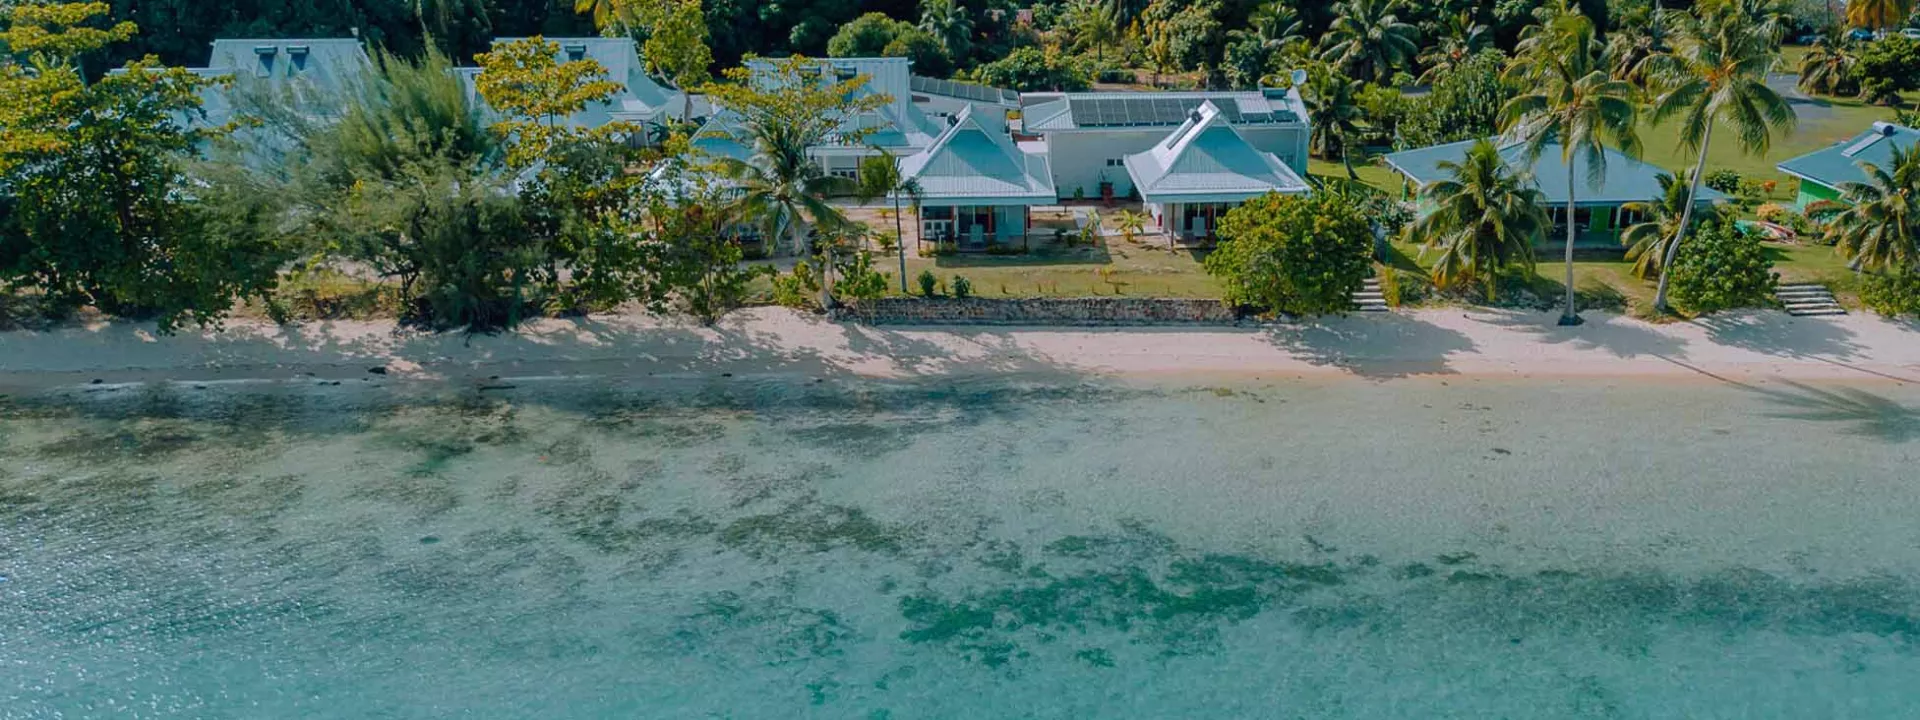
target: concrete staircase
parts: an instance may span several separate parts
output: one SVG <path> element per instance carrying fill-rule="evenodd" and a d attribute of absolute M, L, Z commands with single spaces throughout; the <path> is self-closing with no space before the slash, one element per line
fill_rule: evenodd
<path fill-rule="evenodd" d="M 1846 310 L 1836 302 L 1831 292 L 1826 286 L 1815 283 L 1783 283 L 1777 286 L 1776 297 L 1792 316 L 1823 316 L 1846 315 Z"/>
<path fill-rule="evenodd" d="M 1361 312 L 1386 312 L 1390 310 L 1382 292 L 1380 282 L 1377 277 L 1369 277 L 1363 283 L 1363 287 L 1352 295 L 1355 306 L 1355 310 Z"/>

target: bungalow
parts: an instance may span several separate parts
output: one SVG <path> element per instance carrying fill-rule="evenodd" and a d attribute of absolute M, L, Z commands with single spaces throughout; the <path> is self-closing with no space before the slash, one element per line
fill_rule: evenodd
<path fill-rule="evenodd" d="M 223 38 L 212 41 L 209 61 L 206 67 L 187 69 L 204 77 L 232 77 L 231 87 L 210 86 L 201 91 L 207 123 L 217 126 L 232 120 L 238 108 L 251 103 L 245 96 L 252 94 L 283 94 L 300 108 L 309 111 L 316 117 L 330 117 L 356 77 L 371 67 L 371 62 L 360 40 L 352 38 L 293 38 L 271 39 Z"/>
<path fill-rule="evenodd" d="M 564 37 L 546 39 L 559 46 L 557 59 L 562 63 L 592 59 L 607 70 L 607 78 L 621 84 L 622 88 L 610 99 L 593 103 L 565 120 L 574 127 L 595 128 L 617 121 L 638 125 L 661 124 L 677 119 L 688 110 L 688 97 L 680 91 L 663 86 L 647 74 L 634 40 L 629 38 Z M 472 101 L 484 105 L 477 92 L 476 81 L 481 69 L 476 67 L 456 68 Z M 498 38 L 493 41 L 494 46 L 526 38 Z"/>
<path fill-rule="evenodd" d="M 1306 175 L 1309 132 L 1307 109 L 1297 88 L 1291 89 L 1270 88 L 1257 91 L 1036 93 L 1023 96 L 1021 133 L 1043 137 L 1051 161 L 1054 185 L 1063 198 L 1076 198 L 1135 195 L 1137 189 L 1124 161 L 1128 156 L 1151 150 L 1187 121 L 1200 105 L 1212 102 L 1221 118 L 1255 149 L 1275 155 L 1298 176 Z"/>
<path fill-rule="evenodd" d="M 1658 177 L 1669 172 L 1609 148 L 1604 151 L 1603 176 L 1589 181 L 1589 165 L 1585 156 L 1576 154 L 1573 163 L 1575 214 L 1573 220 L 1588 236 L 1582 240 L 1594 244 L 1615 244 L 1617 231 L 1642 220 L 1633 212 L 1620 207 L 1626 203 L 1654 200 L 1659 192 Z M 1567 202 L 1570 192 L 1568 167 L 1558 142 L 1548 142 L 1530 165 L 1527 161 L 1525 144 L 1506 141 L 1499 150 L 1509 167 L 1526 169 L 1535 188 L 1540 191 L 1556 226 L 1564 227 Z M 1413 198 L 1427 184 L 1451 177 L 1441 166 L 1443 162 L 1461 163 L 1475 141 L 1470 140 L 1386 154 L 1383 158 L 1388 167 L 1403 176 L 1403 197 Z M 1705 205 L 1726 201 L 1725 195 L 1703 186 L 1695 202 Z M 1422 198 L 1417 211 L 1423 215 L 1432 209 Z"/>
<path fill-rule="evenodd" d="M 910 87 L 909 60 L 905 58 L 831 58 L 818 60 L 823 81 L 845 80 L 864 75 L 869 81 L 858 91 L 861 96 L 883 95 L 886 102 L 873 109 L 845 118 L 841 125 L 844 132 L 862 131 L 866 134 L 858 141 L 833 139 L 810 148 L 808 154 L 825 173 L 848 178 L 856 177 L 861 159 L 880 153 L 898 157 L 910 156 L 927 148 L 946 127 L 928 118 L 915 104 Z M 698 135 L 707 138 L 708 151 L 721 150 L 729 154 L 740 154 L 747 143 L 739 136 L 738 119 L 723 109 L 716 112 Z M 763 82 L 771 78 L 772 62 L 765 60 L 749 60 L 745 65 L 755 73 L 756 80 Z"/>
<path fill-rule="evenodd" d="M 1858 182 L 1867 179 L 1858 163 L 1869 162 L 1884 168 L 1890 164 L 1894 148 L 1911 148 L 1920 143 L 1920 130 L 1886 122 L 1874 122 L 1871 127 L 1850 139 L 1810 153 L 1787 160 L 1777 165 L 1777 169 L 1799 180 L 1796 207 L 1802 210 L 1815 203 L 1825 201 L 1840 201 L 1842 192 L 1840 187 L 1848 182 Z"/>
<path fill-rule="evenodd" d="M 899 160 L 901 177 L 917 183 L 921 240 L 956 243 L 961 250 L 985 250 L 990 244 L 1023 242 L 1028 232 L 1030 206 L 1051 204 L 1056 196 L 1045 154 L 1027 153 L 1015 145 L 1002 124 L 1004 120 L 970 105 L 960 109 L 947 128 L 925 150 Z"/>
<path fill-rule="evenodd" d="M 1275 154 L 1258 149 L 1242 135 L 1212 101 L 1203 101 L 1178 128 L 1148 150 L 1126 156 L 1123 163 L 1130 182 L 1143 198 L 1147 210 L 1169 237 L 1169 241 L 1211 239 L 1220 217 L 1240 203 L 1268 193 L 1303 194 L 1310 190 L 1306 182 Z"/>

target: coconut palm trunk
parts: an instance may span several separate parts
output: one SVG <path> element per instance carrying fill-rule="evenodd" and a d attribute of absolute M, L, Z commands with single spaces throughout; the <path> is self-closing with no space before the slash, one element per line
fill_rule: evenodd
<path fill-rule="evenodd" d="M 1704 165 L 1712 135 L 1712 125 L 1708 123 L 1701 141 L 1697 161 L 1690 180 L 1687 203 L 1682 212 L 1681 220 L 1674 236 L 1669 243 L 1660 268 L 1660 276 L 1654 301 L 1655 309 L 1661 312 L 1668 312 L 1667 294 L 1671 275 L 1669 271 L 1676 260 L 1679 247 L 1688 230 L 1704 173 Z"/>
<path fill-rule="evenodd" d="M 1567 231 L 1564 251 L 1565 279 L 1565 309 L 1557 324 L 1563 326 L 1577 326 L 1583 322 L 1577 311 L 1573 261 L 1575 243 L 1578 231 L 1576 219 L 1576 176 L 1573 158 L 1570 153 L 1567 157 L 1569 187 L 1565 221 L 1567 225 Z"/>
<path fill-rule="evenodd" d="M 896 233 L 895 240 L 900 272 L 900 288 L 903 296 L 909 294 L 904 244 L 904 232 L 903 219 L 901 214 L 902 210 L 897 191 L 893 196 L 894 214 L 896 225 Z"/>

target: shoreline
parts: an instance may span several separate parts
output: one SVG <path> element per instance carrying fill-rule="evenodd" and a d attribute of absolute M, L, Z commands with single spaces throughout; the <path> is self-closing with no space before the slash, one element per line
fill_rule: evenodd
<path fill-rule="evenodd" d="M 1146 327 L 874 326 L 840 323 L 779 308 L 756 308 L 735 312 L 710 329 L 679 318 L 620 314 L 536 321 L 511 334 L 475 335 L 406 331 L 387 321 L 337 321 L 284 326 L 237 320 L 218 330 L 190 330 L 158 337 L 148 325 L 114 322 L 0 333 L 0 393 L 170 381 L 220 384 L 352 380 L 484 384 L 546 378 L 629 381 L 651 378 L 756 377 L 927 379 L 1003 376 L 1153 380 L 1207 376 L 1243 379 L 1345 377 L 1377 381 L 1411 378 L 1708 380 L 1722 382 L 1781 380 L 1920 383 L 1920 326 L 1863 315 L 1798 319 L 1777 311 L 1749 311 L 1660 326 L 1609 313 L 1589 312 L 1585 326 L 1559 328 L 1553 312 L 1428 309 L 1247 327 Z"/>

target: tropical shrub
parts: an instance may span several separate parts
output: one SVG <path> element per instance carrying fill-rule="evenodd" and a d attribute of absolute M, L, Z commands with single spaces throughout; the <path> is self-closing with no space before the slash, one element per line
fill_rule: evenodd
<path fill-rule="evenodd" d="M 839 279 L 834 288 L 837 295 L 857 300 L 873 300 L 884 296 L 892 275 L 875 270 L 870 252 L 862 250 L 850 254 L 837 263 Z"/>
<path fill-rule="evenodd" d="M 954 297 L 960 299 L 965 299 L 972 296 L 973 292 L 973 287 L 970 281 L 963 276 L 955 275 L 952 280 L 951 285 L 951 290 Z"/>
<path fill-rule="evenodd" d="M 1694 232 L 1684 252 L 1680 253 L 1670 271 L 1672 298 L 1677 305 L 1696 313 L 1709 313 L 1732 308 L 1762 306 L 1772 298 L 1778 277 L 1772 270 L 1772 263 L 1757 235 L 1744 232 L 1728 217 L 1704 219 Z"/>
<path fill-rule="evenodd" d="M 1871 273 L 1864 276 L 1860 289 L 1860 300 L 1869 308 L 1887 317 L 1920 316 L 1920 269 L 1909 268 L 1891 273 Z"/>
<path fill-rule="evenodd" d="M 1704 179 L 1704 184 L 1717 191 L 1730 195 L 1734 195 L 1740 192 L 1743 178 L 1737 171 L 1722 169 L 1709 172 Z"/>
<path fill-rule="evenodd" d="M 772 276 L 773 300 L 776 304 L 786 307 L 800 309 L 815 307 L 820 289 L 820 281 L 817 273 L 807 261 L 799 261 L 789 273 L 779 273 Z"/>
<path fill-rule="evenodd" d="M 1789 216 L 1796 214 L 1792 209 L 1777 203 L 1770 202 L 1759 205 L 1755 210 L 1756 215 L 1759 220 L 1785 225 L 1789 223 Z"/>
<path fill-rule="evenodd" d="M 939 282 L 937 278 L 931 270 L 923 270 L 916 278 L 916 283 L 923 297 L 931 298 L 935 295 Z"/>
<path fill-rule="evenodd" d="M 1207 271 L 1222 281 L 1227 302 L 1274 312 L 1304 315 L 1340 312 L 1352 308 L 1352 293 L 1359 289 L 1370 271 L 1374 236 L 1364 211 L 1346 195 L 1319 192 L 1310 196 L 1284 196 L 1272 193 L 1247 202 L 1229 212 L 1219 225 L 1219 246 L 1203 261 Z"/>

